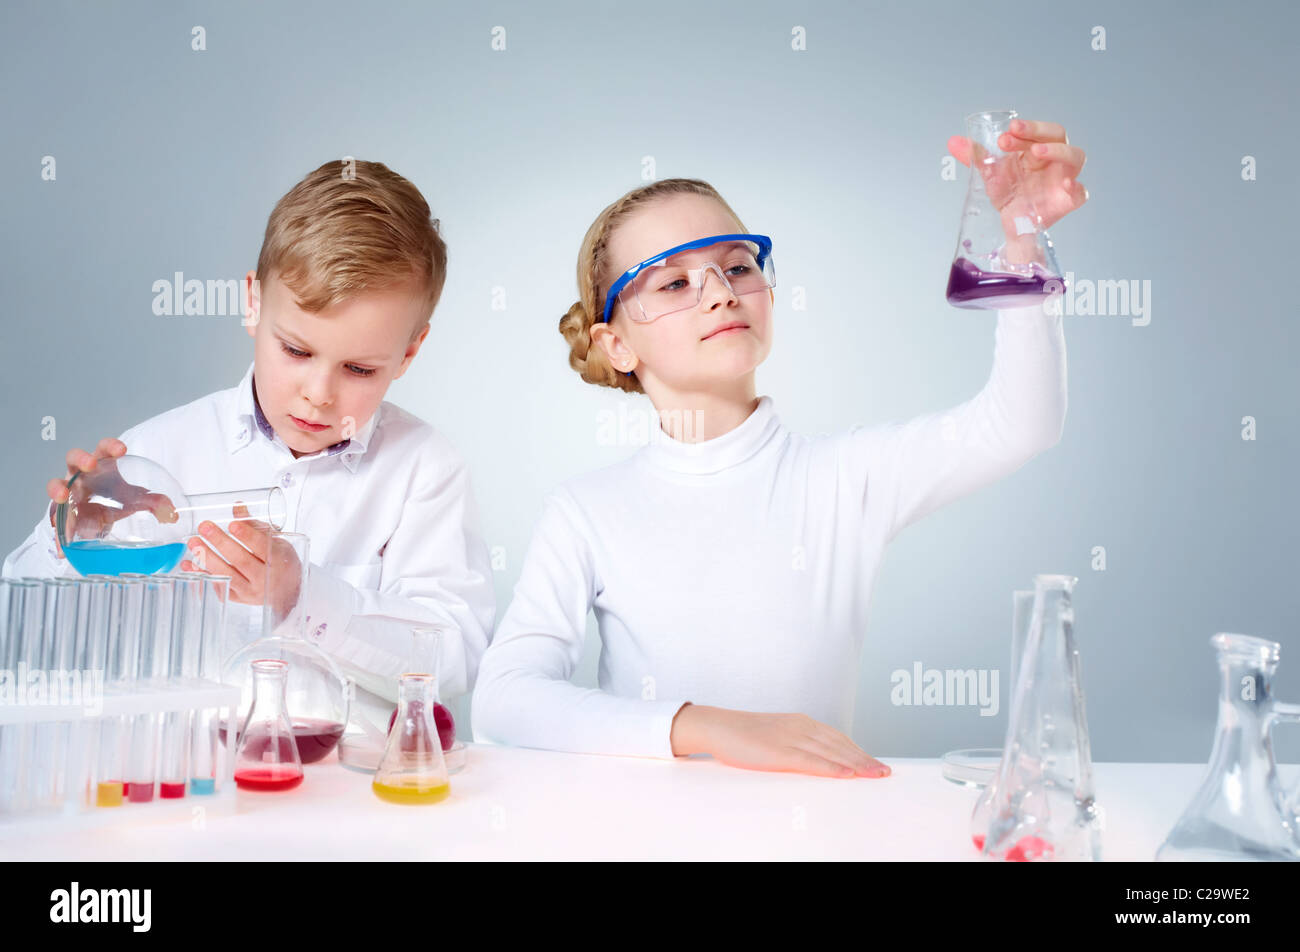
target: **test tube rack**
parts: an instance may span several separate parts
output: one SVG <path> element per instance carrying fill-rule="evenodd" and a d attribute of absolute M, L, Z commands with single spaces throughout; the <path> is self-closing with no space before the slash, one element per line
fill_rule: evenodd
<path fill-rule="evenodd" d="M 215 745 L 215 793 L 168 799 L 154 798 L 148 803 L 125 802 L 112 808 L 95 805 L 96 766 L 101 725 L 110 718 L 148 714 L 185 713 L 186 721 L 207 711 L 218 711 L 218 717 L 234 720 L 240 702 L 241 688 L 209 681 L 168 682 L 151 690 L 116 694 L 107 692 L 93 713 L 76 706 L 0 704 L 0 733 L 8 743 L 26 733 L 28 740 L 34 738 L 36 725 L 68 725 L 64 755 L 57 764 L 46 764 L 44 774 L 67 778 L 59 796 L 36 788 L 43 771 L 30 768 L 42 755 L 29 743 L 24 747 L 34 755 L 16 773 L 27 782 L 15 792 L 17 809 L 0 814 L 0 839 L 22 827 L 25 833 L 33 823 L 72 827 L 93 827 L 109 823 L 150 822 L 193 817 L 196 807 L 208 815 L 229 815 L 235 812 L 236 788 L 233 777 L 234 753 L 221 743 Z"/>
<path fill-rule="evenodd" d="M 124 573 L 119 576 L 0 579 L 0 675 L 7 681 L 0 693 L 0 837 L 39 822 L 93 826 L 109 823 L 152 821 L 195 812 L 235 812 L 234 753 L 218 742 L 218 723 L 235 721 L 242 689 L 218 682 L 216 659 L 225 628 L 229 578 L 189 573 L 144 576 Z"/>

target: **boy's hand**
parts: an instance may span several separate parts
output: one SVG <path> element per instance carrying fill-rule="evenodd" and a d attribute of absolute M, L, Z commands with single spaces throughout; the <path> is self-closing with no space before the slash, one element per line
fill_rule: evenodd
<path fill-rule="evenodd" d="M 277 619 L 287 617 L 297 603 L 300 594 L 301 564 L 291 544 L 284 540 L 274 538 L 272 528 L 267 524 L 250 518 L 247 508 L 241 505 L 232 510 L 239 521 L 231 522 L 228 534 L 210 521 L 201 522 L 197 529 L 202 538 L 192 537 L 189 542 L 191 556 L 181 562 L 181 570 L 230 575 L 230 600 L 240 603 L 254 605 L 267 603 L 268 558 L 273 562 L 271 602 Z"/>
<path fill-rule="evenodd" d="M 723 763 L 747 769 L 796 772 L 829 777 L 884 777 L 892 773 L 888 766 L 866 754 L 844 734 L 803 714 L 771 714 L 747 712 L 690 704 L 681 709 L 673 720 L 671 742 L 674 754 L 708 753 Z"/>
<path fill-rule="evenodd" d="M 1089 200 L 1088 190 L 1076 179 L 1086 160 L 1085 150 L 1069 144 L 1065 129 L 1057 123 L 1016 118 L 1011 122 L 1009 131 L 1001 136 L 997 145 L 1006 152 L 1019 153 L 1019 181 L 1014 180 L 1009 164 L 1002 161 L 980 166 L 990 201 L 1001 213 L 1003 228 L 1011 245 L 1020 238 L 1016 223 L 1017 217 L 1037 215 L 1039 228 L 1046 229 Z M 954 136 L 947 142 L 950 153 L 965 165 L 971 165 L 972 142 L 964 136 Z"/>
<path fill-rule="evenodd" d="M 70 538 L 97 538 L 107 534 L 113 523 L 141 511 L 151 511 L 160 522 L 175 523 L 178 519 L 173 503 L 168 497 L 125 482 L 117 472 L 115 467 L 110 470 L 102 470 L 94 477 L 98 494 L 112 497 L 123 503 L 122 508 L 104 506 L 84 500 L 77 504 L 76 513 L 69 507 L 65 520 L 65 535 Z M 55 525 L 55 507 L 68 501 L 70 493 L 68 485 L 73 477 L 94 471 L 102 460 L 118 458 L 125 455 L 127 448 L 123 442 L 114 438 L 105 438 L 99 442 L 94 453 L 75 448 L 66 455 L 67 474 L 63 479 L 53 478 L 47 484 L 47 494 L 52 502 L 49 514 L 51 525 Z M 59 556 L 62 557 L 62 550 L 56 538 Z M 81 526 L 80 533 L 74 531 L 79 521 Z"/>

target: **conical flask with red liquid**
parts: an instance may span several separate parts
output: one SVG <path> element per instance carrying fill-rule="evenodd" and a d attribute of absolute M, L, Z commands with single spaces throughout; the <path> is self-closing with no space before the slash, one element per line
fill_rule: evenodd
<path fill-rule="evenodd" d="M 977 802 L 971 818 L 972 840 L 986 858 L 1014 861 L 1100 861 L 1100 825 L 1093 784 L 1090 751 L 1078 649 L 1075 643 L 1072 595 L 1077 579 L 1066 575 L 1036 575 L 1034 601 L 1016 676 L 1007 736 L 997 774 Z"/>
<path fill-rule="evenodd" d="M 951 265 L 946 300 L 955 307 L 982 309 L 1013 308 L 1043 304 L 1050 295 L 1063 293 L 1067 287 L 1051 241 L 1037 208 L 1045 203 L 1023 171 L 1021 153 L 1004 151 L 998 143 L 1018 114 L 1013 110 L 975 112 L 966 118 L 967 134 L 971 147 L 970 174 L 957 245 Z"/>
<path fill-rule="evenodd" d="M 316 763 L 331 754 L 345 730 L 353 694 L 352 685 L 331 656 L 307 639 L 307 634 L 314 634 L 306 598 L 310 583 L 309 538 L 302 533 L 274 532 L 270 536 L 264 593 L 262 637 L 232 653 L 222 664 L 222 682 L 242 686 L 240 719 L 250 707 L 254 686 L 248 675 L 250 662 L 257 659 L 280 659 L 288 664 L 286 694 L 301 763 Z"/>
<path fill-rule="evenodd" d="M 251 674 L 254 687 L 253 701 L 239 734 L 234 773 L 235 783 L 242 789 L 266 792 L 284 791 L 298 786 L 303 780 L 303 768 L 286 706 L 285 695 L 288 665 L 282 660 L 260 659 L 251 662 Z"/>

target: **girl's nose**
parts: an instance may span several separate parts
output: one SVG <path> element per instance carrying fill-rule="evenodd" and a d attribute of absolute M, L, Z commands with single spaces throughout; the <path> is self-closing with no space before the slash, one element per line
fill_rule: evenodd
<path fill-rule="evenodd" d="M 701 276 L 701 299 L 706 310 L 711 310 L 719 304 L 724 304 L 735 299 L 735 295 L 722 274 L 716 267 L 706 267 Z"/>

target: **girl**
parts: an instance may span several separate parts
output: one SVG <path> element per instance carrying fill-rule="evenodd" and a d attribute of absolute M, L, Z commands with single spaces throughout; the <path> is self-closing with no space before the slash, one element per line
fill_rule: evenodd
<path fill-rule="evenodd" d="M 547 496 L 511 604 L 483 658 L 471 705 L 475 740 L 571 751 L 671 758 L 700 752 L 739 767 L 838 776 L 886 777 L 890 769 L 850 741 L 855 686 L 873 581 L 885 547 L 900 530 L 941 506 L 1007 475 L 1059 440 L 1067 405 L 1062 319 L 1037 305 L 998 312 L 993 370 L 984 390 L 962 405 L 901 424 L 858 427 L 834 437 L 806 438 L 785 429 L 769 396 L 756 396 L 755 371 L 770 352 L 773 300 L 768 238 L 751 234 L 711 185 L 674 178 L 633 190 L 603 210 L 586 234 L 577 259 L 580 298 L 560 321 L 573 366 L 586 382 L 649 395 L 663 431 L 625 462 L 570 480 Z M 1049 198 L 1039 210 L 1046 228 L 1088 198 L 1075 178 L 1085 159 L 1057 124 L 1017 120 L 999 145 L 1020 152 L 1030 187 Z M 594 608 L 602 642 L 598 691 L 567 683 L 581 656 L 587 613 Z M 948 148 L 967 165 L 970 141 L 954 136 Z M 1014 225 L 1008 225 L 1008 251 L 1017 244 Z"/>

